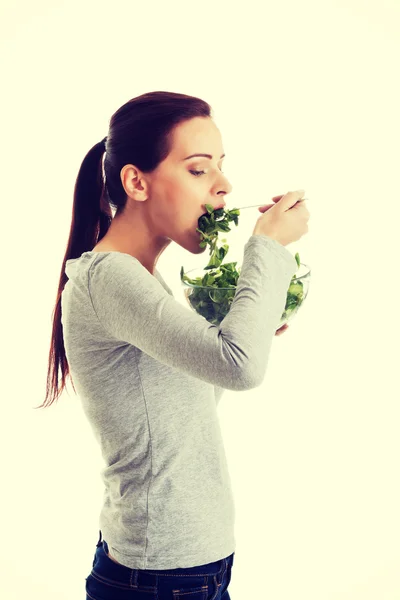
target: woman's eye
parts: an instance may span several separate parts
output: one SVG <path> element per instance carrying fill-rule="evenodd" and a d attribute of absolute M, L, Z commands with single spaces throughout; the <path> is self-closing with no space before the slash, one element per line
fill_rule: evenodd
<path fill-rule="evenodd" d="M 202 174 L 205 174 L 205 171 L 201 171 L 191 170 L 190 171 L 194 176 L 198 176 Z M 225 173 L 222 171 L 221 169 L 221 173 Z"/>

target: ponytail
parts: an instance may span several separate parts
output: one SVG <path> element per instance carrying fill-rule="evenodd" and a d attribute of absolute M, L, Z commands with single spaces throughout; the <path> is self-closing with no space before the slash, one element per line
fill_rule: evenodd
<path fill-rule="evenodd" d="M 53 322 L 50 349 L 48 359 L 49 365 L 47 377 L 45 402 L 41 406 L 33 408 L 41 408 L 51 404 L 58 399 L 61 393 L 66 386 L 66 379 L 69 374 L 74 393 L 76 393 L 66 356 L 62 330 L 61 315 L 61 296 L 68 278 L 65 272 L 65 268 L 67 260 L 80 257 L 82 253 L 95 246 L 97 237 L 102 238 L 108 229 L 112 219 L 110 208 L 108 204 L 104 203 L 104 186 L 102 174 L 102 162 L 106 137 L 102 142 L 98 143 L 89 150 L 82 163 L 75 185 L 71 226 L 66 251 L 63 259 L 56 298 L 55 307 L 52 314 Z M 58 370 L 61 369 L 61 386 L 59 390 L 58 377 Z"/>

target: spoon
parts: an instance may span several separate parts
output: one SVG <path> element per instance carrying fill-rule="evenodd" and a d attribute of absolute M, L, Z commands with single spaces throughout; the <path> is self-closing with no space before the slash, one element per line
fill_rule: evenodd
<path fill-rule="evenodd" d="M 265 206 L 267 204 L 265 203 L 263 204 L 258 205 L 244 206 L 239 208 L 239 210 L 246 209 L 244 208 L 249 208 Z M 298 202 L 304 201 L 308 201 L 310 199 L 306 198 L 301 198 Z"/>

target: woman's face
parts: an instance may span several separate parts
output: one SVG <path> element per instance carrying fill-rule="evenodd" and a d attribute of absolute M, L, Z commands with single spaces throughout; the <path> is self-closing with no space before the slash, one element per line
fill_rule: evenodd
<path fill-rule="evenodd" d="M 172 149 L 169 155 L 150 176 L 147 201 L 149 214 L 152 224 L 153 231 L 157 231 L 159 236 L 166 236 L 192 252 L 203 252 L 199 247 L 201 239 L 200 233 L 196 231 L 198 220 L 206 211 L 205 203 L 215 207 L 224 207 L 226 203 L 223 196 L 231 192 L 232 186 L 221 171 L 224 153 L 220 133 L 211 118 L 196 118 L 177 125 L 173 133 Z M 212 158 L 196 156 L 191 158 L 186 158 L 195 154 L 209 154 Z M 145 181 L 149 176 L 144 174 Z"/>
<path fill-rule="evenodd" d="M 118 249 L 138 258 L 147 269 L 152 273 L 159 257 L 172 240 L 193 254 L 202 254 L 207 249 L 199 246 L 202 239 L 200 232 L 197 232 L 199 218 L 206 212 L 205 204 L 210 204 L 214 209 L 224 207 L 225 203 L 223 196 L 231 192 L 232 186 L 221 171 L 224 152 L 222 146 L 220 133 L 211 118 L 196 118 L 180 123 L 174 130 L 172 137 L 172 148 L 167 158 L 151 173 L 143 173 L 133 165 L 125 165 L 121 170 L 121 180 L 128 197 L 126 206 L 122 214 L 117 212 L 105 237 L 105 242 Z M 213 158 L 199 157 L 186 158 L 194 154 L 209 154 Z"/>

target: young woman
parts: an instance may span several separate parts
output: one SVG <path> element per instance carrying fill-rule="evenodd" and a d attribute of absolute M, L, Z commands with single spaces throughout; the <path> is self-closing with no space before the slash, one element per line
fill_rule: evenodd
<path fill-rule="evenodd" d="M 209 203 L 215 208 L 225 206 L 224 196 L 233 189 L 221 169 L 224 153 L 220 133 L 211 116 L 211 107 L 201 99 L 178 93 L 152 92 L 127 101 L 111 118 L 107 138 L 95 145 L 84 158 L 76 181 L 70 234 L 62 267 L 53 324 L 46 401 L 57 401 L 69 376 L 104 456 L 104 498 L 99 520 L 100 532 L 91 572 L 86 579 L 87 600 L 227 600 L 235 547 L 234 526 L 234 503 L 217 410 L 224 389 L 243 391 L 257 387 L 264 378 L 273 336 L 282 313 L 290 280 L 298 268 L 295 259 L 284 246 L 305 234 L 308 211 L 299 201 L 303 192 L 289 192 L 259 219 L 245 247 L 241 273 L 230 311 L 218 328 L 177 301 L 155 266 L 161 254 L 173 240 L 194 255 L 206 251 L 199 246 L 198 220 Z M 62 374 L 61 387 L 58 382 L 59 367 Z"/>

